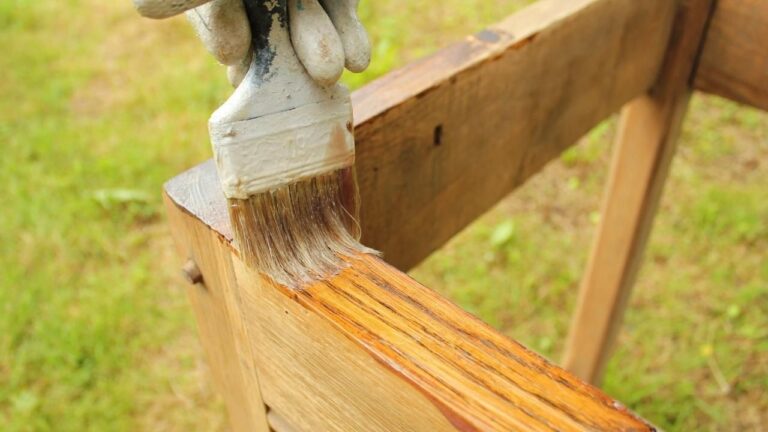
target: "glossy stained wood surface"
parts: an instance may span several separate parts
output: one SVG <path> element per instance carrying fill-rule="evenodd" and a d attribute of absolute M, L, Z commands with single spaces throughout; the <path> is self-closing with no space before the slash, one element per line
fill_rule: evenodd
<path fill-rule="evenodd" d="M 412 386 L 427 397 L 457 430 L 517 430 L 524 429 L 547 430 L 627 430 L 648 429 L 647 425 L 630 415 L 604 394 L 586 385 L 518 344 L 498 335 L 495 331 L 441 297 L 375 257 L 363 256 L 353 263 L 352 267 L 338 276 L 297 293 L 285 292 L 306 308 L 330 323 L 382 365 L 386 371 L 366 371 L 377 374 L 388 371 L 402 379 L 402 386 Z M 399 397 L 402 391 L 392 387 L 392 397 Z"/>
<path fill-rule="evenodd" d="M 198 248 L 211 249 L 206 254 L 228 255 L 234 271 L 234 287 L 223 301 L 237 309 L 227 318 L 241 321 L 233 325 L 242 369 L 243 353 L 250 351 L 263 400 L 297 430 L 351 431 L 469 430 L 652 430 L 651 426 L 631 414 L 606 395 L 499 333 L 431 290 L 377 258 L 365 255 L 352 259 L 350 267 L 334 277 L 297 291 L 276 285 L 242 264 L 228 239 L 228 221 L 209 216 L 220 212 L 210 207 L 224 204 L 218 184 L 197 167 L 166 184 L 169 212 L 176 231 L 208 232 L 210 241 L 191 243 L 192 255 L 199 256 Z M 204 280 L 211 280 L 210 272 L 222 269 L 201 268 Z"/>
<path fill-rule="evenodd" d="M 768 111 L 768 0 L 718 0 L 711 24 L 708 31 L 695 83 L 697 89 L 732 99 Z"/>
<path fill-rule="evenodd" d="M 563 364 L 570 371 L 590 382 L 599 382 L 622 319 L 641 262 L 642 256 L 669 169 L 692 90 L 690 84 L 708 20 L 712 13 L 713 0 L 684 0 L 678 14 L 663 68 L 652 91 L 630 103 L 622 112 L 608 184 L 605 192 L 600 224 L 581 286 L 575 315 L 571 326 Z"/>

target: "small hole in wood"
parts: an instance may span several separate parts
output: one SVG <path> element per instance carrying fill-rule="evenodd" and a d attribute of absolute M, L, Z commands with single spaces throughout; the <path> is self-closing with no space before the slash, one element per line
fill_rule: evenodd
<path fill-rule="evenodd" d="M 189 283 L 194 285 L 203 283 L 203 276 L 199 268 L 195 262 L 190 257 L 185 263 L 182 268 L 182 275 Z"/>
<path fill-rule="evenodd" d="M 436 146 L 440 146 L 442 143 L 443 129 L 443 125 L 441 124 L 435 127 L 433 134 L 433 145 Z"/>

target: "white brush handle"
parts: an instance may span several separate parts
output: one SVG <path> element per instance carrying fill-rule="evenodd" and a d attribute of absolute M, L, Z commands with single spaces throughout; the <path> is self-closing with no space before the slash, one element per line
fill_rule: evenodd
<path fill-rule="evenodd" d="M 247 120 L 270 114 L 289 110 L 302 106 L 336 99 L 343 100 L 349 96 L 333 81 L 328 87 L 316 81 L 307 71 L 294 50 L 288 25 L 288 0 L 275 0 L 268 2 L 261 0 L 245 0 L 244 3 L 250 25 L 252 38 L 252 57 L 247 74 L 231 96 L 211 117 L 211 122 L 219 124 Z M 304 24 L 319 26 L 315 23 L 305 21 Z"/>
<path fill-rule="evenodd" d="M 232 95 L 210 118 L 209 128 L 220 178 L 226 197 L 244 199 L 268 189 L 349 166 L 354 162 L 351 108 L 348 91 L 337 83 L 345 64 L 350 70 L 359 71 L 366 67 L 370 59 L 370 45 L 366 34 L 356 15 L 357 0 L 134 0 L 137 8 L 145 16 L 161 18 L 185 12 L 209 51 L 222 63 L 229 66 L 229 80 L 237 85 Z"/>
<path fill-rule="evenodd" d="M 215 159 L 225 195 L 229 198 L 245 198 L 295 181 L 351 165 L 354 161 L 351 108 L 347 89 L 337 84 L 325 87 L 311 76 L 298 57 L 292 43 L 288 26 L 288 0 L 278 0 L 268 3 L 261 0 L 245 0 L 245 7 L 252 32 L 253 55 L 248 72 L 230 98 L 212 115 L 209 124 Z M 303 20 L 305 25 L 315 24 L 321 32 L 325 24 Z"/>

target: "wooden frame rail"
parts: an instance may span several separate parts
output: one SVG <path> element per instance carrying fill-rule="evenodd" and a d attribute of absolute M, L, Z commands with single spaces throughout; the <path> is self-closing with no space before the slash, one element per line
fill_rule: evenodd
<path fill-rule="evenodd" d="M 718 0 L 705 41 L 699 67 L 696 74 L 694 84 L 696 89 L 728 98 L 764 110 L 768 110 L 768 42 L 768 2 L 761 0 Z"/>
<path fill-rule="evenodd" d="M 694 88 L 722 96 L 763 109 L 768 109 L 768 45 L 759 41 L 768 40 L 768 2 L 757 0 L 683 0 L 681 4 L 663 68 L 650 92 L 636 99 L 623 110 L 616 142 L 610 176 L 604 197 L 601 221 L 582 283 L 563 362 L 566 369 L 595 384 L 600 381 L 634 284 L 671 162 L 690 96 Z"/>
<path fill-rule="evenodd" d="M 297 431 L 606 430 L 654 430 L 649 425 L 598 390 L 505 337 L 455 305 L 374 256 L 362 255 L 350 260 L 350 267 L 336 276 L 299 290 L 277 285 L 243 264 L 232 245 L 225 201 L 212 165 L 208 162 L 177 177 L 166 185 L 167 208 L 176 243 L 182 256 L 189 259 L 190 291 L 204 346 L 210 361 L 215 384 L 224 396 L 236 431 L 292 430 Z"/>
<path fill-rule="evenodd" d="M 363 243 L 382 251 L 386 260 L 402 270 L 414 266 L 576 141 L 586 132 L 634 98 L 646 92 L 655 82 L 667 46 L 676 2 L 667 0 L 543 0 L 479 34 L 375 81 L 352 95 L 356 122 L 357 171 L 361 189 Z"/>
<path fill-rule="evenodd" d="M 243 266 L 233 248 L 224 202 L 210 161 L 170 181 L 165 190 L 171 225 L 192 287 L 189 292 L 214 380 L 224 396 L 235 430 L 385 430 L 648 429 L 652 428 L 596 390 L 506 338 L 400 272 L 415 265 L 604 119 L 624 106 L 600 226 L 582 285 L 564 365 L 581 378 L 597 383 L 626 306 L 692 91 L 699 89 L 768 110 L 768 43 L 768 2 L 756 0 L 543 0 L 493 27 L 378 80 L 353 94 L 364 243 L 383 251 L 388 264 L 369 256 L 358 257 L 344 273 L 298 292 L 273 284 Z"/>

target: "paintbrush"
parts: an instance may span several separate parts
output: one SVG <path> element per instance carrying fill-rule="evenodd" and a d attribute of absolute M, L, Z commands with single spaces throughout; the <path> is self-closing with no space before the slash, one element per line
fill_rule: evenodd
<path fill-rule="evenodd" d="M 230 66 L 230 79 L 238 84 L 233 94 L 210 118 L 209 130 L 222 189 L 227 198 L 235 240 L 243 260 L 283 285 L 297 287 L 334 274 L 347 265 L 348 259 L 361 253 L 375 253 L 359 243 L 358 196 L 354 167 L 354 145 L 351 103 L 347 89 L 336 83 L 345 64 L 349 69 L 358 70 L 367 66 L 368 58 L 360 55 L 360 45 L 369 43 L 354 14 L 358 0 L 324 0 L 322 7 L 316 0 L 244 0 L 243 4 L 251 34 L 249 52 L 243 57 L 242 48 L 211 33 L 212 25 L 229 27 L 245 25 L 233 8 L 240 7 L 239 0 L 219 0 L 206 4 L 199 0 L 188 0 L 185 5 L 197 7 L 187 14 L 211 52 L 226 52 L 216 58 Z M 136 0 L 137 4 L 153 10 L 163 10 L 156 17 L 172 15 L 156 4 L 174 5 L 176 13 L 185 7 L 184 1 Z"/>

